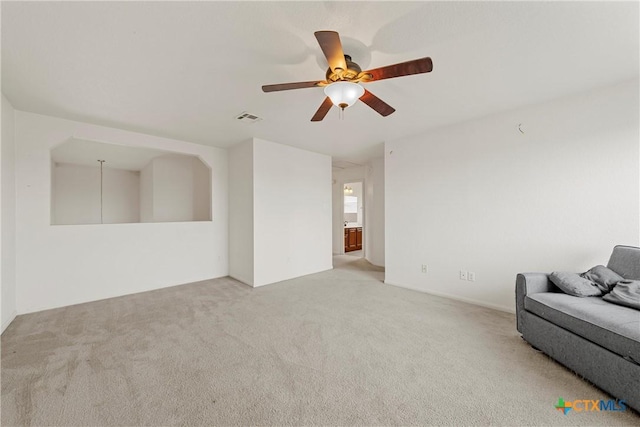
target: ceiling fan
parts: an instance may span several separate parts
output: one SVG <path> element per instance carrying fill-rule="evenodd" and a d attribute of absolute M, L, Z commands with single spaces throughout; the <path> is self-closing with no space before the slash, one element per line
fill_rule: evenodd
<path fill-rule="evenodd" d="M 310 121 L 322 121 L 333 105 L 337 106 L 342 110 L 352 105 L 359 99 L 380 114 L 385 117 L 393 113 L 395 109 L 364 88 L 359 84 L 404 76 L 431 72 L 433 68 L 431 58 L 427 57 L 378 68 L 364 71 L 354 62 L 350 56 L 344 54 L 338 32 L 333 31 L 318 31 L 314 33 L 330 67 L 326 73 L 326 80 L 275 84 L 262 86 L 263 92 L 269 92 L 316 87 L 324 87 L 326 97 Z"/>

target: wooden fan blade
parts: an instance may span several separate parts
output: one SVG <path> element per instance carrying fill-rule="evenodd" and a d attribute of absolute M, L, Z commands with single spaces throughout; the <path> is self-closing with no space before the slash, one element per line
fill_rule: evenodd
<path fill-rule="evenodd" d="M 341 70 L 346 70 L 347 68 L 346 62 L 341 44 L 340 38 L 338 33 L 334 31 L 316 31 L 314 34 L 327 60 L 328 64 L 332 71 Z"/>
<path fill-rule="evenodd" d="M 371 77 L 364 80 L 365 81 L 374 81 L 398 77 L 416 74 L 432 72 L 433 67 L 432 60 L 428 57 L 423 58 L 387 66 L 374 69 L 360 73 L 364 75 L 369 74 Z"/>
<path fill-rule="evenodd" d="M 365 88 L 365 92 L 360 98 L 360 100 L 373 109 L 381 115 L 385 117 L 395 112 L 395 109 L 367 90 Z"/>
<path fill-rule="evenodd" d="M 307 82 L 302 82 L 288 83 L 267 85 L 263 85 L 262 88 L 263 92 L 270 92 L 297 89 L 316 87 L 324 81 L 309 81 Z"/>
<path fill-rule="evenodd" d="M 328 97 L 327 96 L 312 118 L 311 121 L 322 121 L 326 115 L 333 105 L 332 100 Z"/>

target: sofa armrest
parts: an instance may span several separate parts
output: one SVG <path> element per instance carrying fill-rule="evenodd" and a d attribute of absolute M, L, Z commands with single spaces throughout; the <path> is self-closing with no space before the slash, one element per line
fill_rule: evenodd
<path fill-rule="evenodd" d="M 524 317 L 525 308 L 524 305 L 525 296 L 529 294 L 558 291 L 557 287 L 549 280 L 548 274 L 544 273 L 519 273 L 516 278 L 516 304 L 517 326 L 518 331 L 522 332 L 521 327 Z"/>
<path fill-rule="evenodd" d="M 517 275 L 516 286 L 516 290 L 520 289 L 523 293 L 523 295 L 546 292 L 557 291 L 558 289 L 549 279 L 549 275 L 545 273 L 521 273 Z"/>

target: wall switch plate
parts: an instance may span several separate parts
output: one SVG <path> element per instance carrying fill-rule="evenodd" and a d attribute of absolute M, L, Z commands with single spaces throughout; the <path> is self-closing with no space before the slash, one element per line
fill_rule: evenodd
<path fill-rule="evenodd" d="M 427 273 L 427 265 L 424 265 L 424 263 L 421 267 L 422 274 L 423 273 Z"/>
<path fill-rule="evenodd" d="M 467 277 L 468 281 L 473 281 L 474 283 L 476 279 L 475 272 L 468 272 Z"/>
<path fill-rule="evenodd" d="M 468 274 L 467 276 L 467 271 L 461 270 L 460 271 L 460 280 L 467 280 Z"/>

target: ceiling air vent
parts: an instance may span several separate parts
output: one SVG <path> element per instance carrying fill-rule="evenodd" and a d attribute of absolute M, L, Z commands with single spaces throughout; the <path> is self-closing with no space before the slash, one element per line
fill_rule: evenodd
<path fill-rule="evenodd" d="M 246 112 L 242 112 L 241 114 L 236 117 L 236 119 L 246 123 L 254 123 L 262 120 L 263 119 L 253 114 Z"/>

